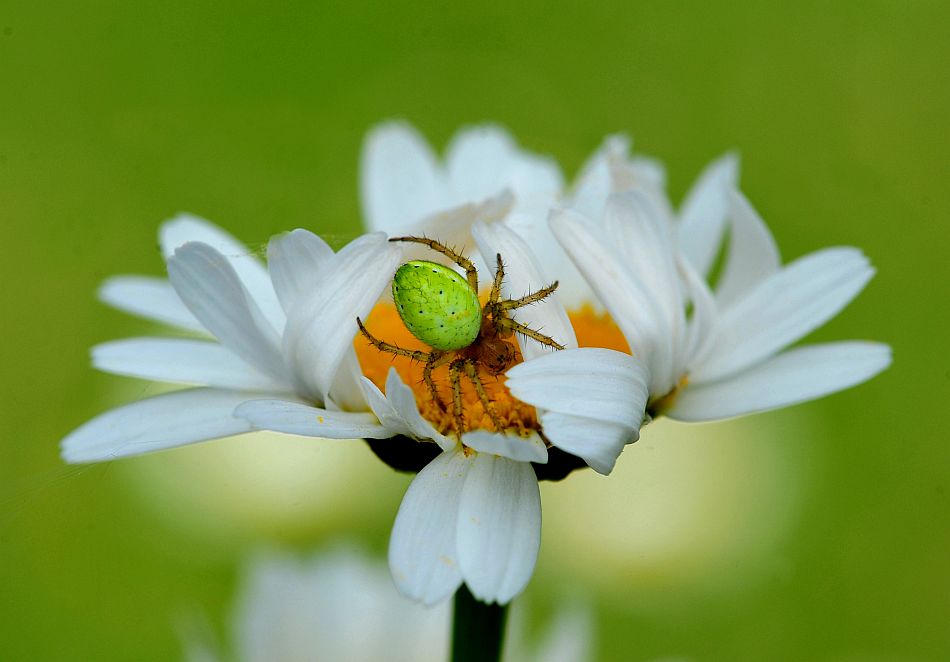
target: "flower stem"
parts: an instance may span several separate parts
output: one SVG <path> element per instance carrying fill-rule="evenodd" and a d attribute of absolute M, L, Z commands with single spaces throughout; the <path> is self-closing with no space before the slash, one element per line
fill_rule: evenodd
<path fill-rule="evenodd" d="M 490 662 L 500 660 L 508 605 L 486 604 L 477 600 L 463 583 L 455 594 L 452 639 L 451 662 Z"/>

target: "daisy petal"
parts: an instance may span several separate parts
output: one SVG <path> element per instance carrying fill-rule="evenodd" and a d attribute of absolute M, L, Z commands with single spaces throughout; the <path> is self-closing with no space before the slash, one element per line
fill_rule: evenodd
<path fill-rule="evenodd" d="M 463 434 L 463 444 L 481 453 L 493 454 L 522 462 L 532 462 L 546 465 L 548 459 L 547 449 L 539 435 L 533 433 L 527 438 L 518 435 L 497 433 L 484 430 L 476 430 Z"/>
<path fill-rule="evenodd" d="M 277 331 L 281 331 L 285 322 L 285 317 L 266 269 L 258 258 L 241 242 L 214 224 L 202 218 L 188 214 L 181 214 L 163 223 L 159 231 L 159 238 L 163 254 L 166 260 L 172 257 L 177 249 L 190 242 L 199 242 L 211 246 L 227 259 L 245 287 L 268 320 Z"/>
<path fill-rule="evenodd" d="M 112 373 L 157 381 L 218 387 L 224 389 L 270 391 L 279 392 L 288 388 L 262 374 L 224 347 L 212 341 L 171 338 L 131 338 L 99 344 L 92 349 L 92 363 L 97 369 Z"/>
<path fill-rule="evenodd" d="M 273 237 L 268 244 L 268 268 L 276 293 L 285 312 L 289 313 L 301 293 L 306 293 L 318 279 L 320 268 L 324 266 L 332 259 L 333 251 L 320 237 L 306 230 L 298 229 Z"/>
<path fill-rule="evenodd" d="M 891 349 L 887 345 L 870 342 L 846 341 L 825 344 L 809 345 L 789 350 L 736 376 L 719 382 L 687 387 L 677 398 L 668 414 L 671 418 L 684 421 L 703 421 L 734 417 L 804 402 L 862 383 L 888 367 L 891 362 Z"/>
<path fill-rule="evenodd" d="M 447 150 L 446 163 L 451 188 L 456 199 L 475 201 L 494 195 L 505 188 L 511 188 L 517 197 L 519 206 L 536 202 L 535 198 L 552 198 L 562 189 L 563 180 L 559 167 L 552 159 L 535 156 L 520 149 L 509 133 L 498 126 L 485 125 L 462 130 L 452 139 Z"/>
<path fill-rule="evenodd" d="M 362 209 L 370 231 L 395 231 L 413 224 L 425 216 L 451 204 L 447 194 L 447 184 L 431 148 L 416 130 L 405 122 L 389 122 L 375 127 L 367 136 L 363 145 L 360 168 L 360 190 Z"/>
<path fill-rule="evenodd" d="M 517 365 L 506 373 L 506 384 L 513 396 L 538 408 L 540 421 L 545 435 L 553 445 L 581 458 L 599 473 L 609 473 L 625 444 L 638 440 L 648 396 L 648 373 L 643 363 L 628 354 L 600 348 L 581 348 L 560 352 Z"/>
<path fill-rule="evenodd" d="M 642 362 L 628 354 L 601 348 L 581 348 L 562 351 L 519 364 L 508 370 L 506 385 L 515 398 L 539 408 L 611 422 L 638 429 L 642 421 L 647 397 L 647 371 Z"/>
<path fill-rule="evenodd" d="M 457 547 L 462 574 L 473 595 L 483 602 L 505 604 L 525 588 L 534 570 L 540 543 L 541 511 L 538 481 L 530 464 L 494 455 L 478 453 L 464 482 L 457 520 Z"/>
<path fill-rule="evenodd" d="M 388 242 L 384 233 L 374 233 L 357 238 L 336 254 L 330 266 L 322 271 L 323 276 L 304 300 L 299 302 L 283 336 L 284 353 L 288 358 L 288 364 L 294 367 L 299 388 L 310 398 L 325 402 L 336 375 L 350 348 L 357 331 L 356 317 L 365 318 L 390 280 L 401 259 L 401 247 Z"/>
<path fill-rule="evenodd" d="M 648 361 L 651 375 L 651 390 L 658 392 L 668 389 L 672 364 L 669 343 L 664 340 L 670 336 L 662 329 L 663 321 L 643 286 L 630 271 L 628 267 L 610 247 L 610 243 L 598 228 L 582 217 L 568 210 L 554 210 L 549 221 L 553 232 L 605 306 L 613 319 L 621 330 L 634 353 Z M 618 290 L 624 296 L 617 296 Z"/>
<path fill-rule="evenodd" d="M 577 178 L 573 193 L 570 197 L 569 207 L 590 219 L 598 220 L 602 218 L 606 202 L 613 189 L 613 176 L 611 170 L 611 161 L 627 162 L 630 145 L 630 139 L 623 135 L 613 135 L 606 138 L 600 148 L 585 162 Z"/>
<path fill-rule="evenodd" d="M 336 439 L 377 439 L 389 437 L 393 434 L 380 424 L 373 414 L 330 411 L 291 401 L 272 399 L 257 399 L 244 402 L 234 410 L 234 415 L 247 420 L 254 429 L 272 431 L 305 436 Z"/>
<path fill-rule="evenodd" d="M 723 273 L 716 286 L 716 300 L 720 307 L 725 307 L 780 269 L 781 263 L 779 252 L 772 235 L 761 218 L 745 197 L 736 189 L 729 191 L 729 215 L 731 219 L 731 229 L 728 256 L 723 269 Z"/>
<path fill-rule="evenodd" d="M 207 331 L 182 302 L 172 286 L 166 279 L 162 278 L 129 275 L 112 277 L 103 282 L 98 292 L 98 296 L 101 301 L 117 309 L 148 319 L 198 333 L 207 334 Z"/>
<path fill-rule="evenodd" d="M 69 463 L 102 461 L 181 446 L 201 441 L 248 432 L 252 428 L 247 421 L 233 416 L 233 408 L 255 394 L 213 389 L 192 389 L 164 394 L 136 402 L 108 411 L 89 421 L 68 435 L 61 443 L 62 458 Z"/>
<path fill-rule="evenodd" d="M 462 581 L 456 542 L 460 501 L 464 483 L 473 461 L 460 451 L 446 451 L 430 462 L 412 481 L 402 501 L 393 526 L 388 554 L 390 568 L 397 587 L 404 596 L 432 606 L 454 593 Z"/>
<path fill-rule="evenodd" d="M 454 450 L 457 445 L 455 441 L 439 433 L 419 412 L 413 391 L 403 382 L 394 368 L 390 368 L 387 378 L 385 395 L 367 378 L 361 377 L 361 385 L 370 406 L 383 425 L 394 431 L 392 436 L 403 434 L 416 439 L 428 439 L 436 442 L 443 451 Z"/>
<path fill-rule="evenodd" d="M 490 224 L 478 223 L 471 229 L 484 260 L 491 268 L 492 275 L 497 267 L 496 255 L 502 255 L 504 268 L 503 297 L 514 299 L 542 289 L 553 282 L 543 276 L 534 256 L 525 241 L 509 228 L 500 223 Z M 512 317 L 521 323 L 548 336 L 565 347 L 577 347 L 576 337 L 566 311 L 558 300 L 556 293 L 539 302 L 512 311 Z M 518 342 L 525 360 L 552 352 L 551 348 L 517 334 Z"/>
<path fill-rule="evenodd" d="M 708 275 L 720 247 L 728 211 L 728 191 L 737 184 L 738 178 L 739 161 L 737 155 L 728 153 L 710 164 L 700 175 L 686 197 L 680 210 L 680 218 L 677 228 L 677 232 L 680 248 L 685 253 L 699 273 L 704 277 Z"/>
<path fill-rule="evenodd" d="M 718 380 L 738 372 L 768 357 L 817 328 L 834 316 L 862 290 L 874 273 L 866 257 L 856 248 L 840 247 L 821 250 L 796 260 L 763 282 L 720 315 L 706 360 L 692 371 L 690 378 L 694 384 Z"/>
<path fill-rule="evenodd" d="M 211 246 L 201 243 L 188 243 L 178 249 L 168 261 L 169 277 L 178 294 L 195 316 L 226 347 L 262 372 L 281 381 L 286 381 L 286 373 L 279 347 L 279 338 L 243 285 L 231 264 Z"/>
<path fill-rule="evenodd" d="M 603 475 L 607 475 L 611 473 L 619 456 L 626 445 L 636 442 L 639 438 L 639 429 L 625 425 L 557 412 L 543 412 L 540 417 L 542 427 L 546 436 L 553 445 L 584 460 L 593 470 Z"/>

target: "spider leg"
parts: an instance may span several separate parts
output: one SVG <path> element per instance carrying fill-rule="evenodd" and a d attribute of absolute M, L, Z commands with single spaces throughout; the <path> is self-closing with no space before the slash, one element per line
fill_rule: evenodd
<path fill-rule="evenodd" d="M 554 281 L 552 284 L 542 289 L 518 299 L 511 299 L 498 302 L 498 308 L 501 310 L 512 310 L 541 301 L 551 295 L 558 288 L 558 281 Z"/>
<path fill-rule="evenodd" d="M 446 407 L 436 387 L 431 374 L 434 369 L 446 364 L 451 360 L 452 354 L 433 351 L 429 356 L 423 371 L 423 379 L 429 390 L 432 398 L 441 411 L 447 411 Z"/>
<path fill-rule="evenodd" d="M 441 253 L 453 261 L 465 270 L 467 279 L 469 284 L 476 293 L 478 292 L 478 284 L 476 268 L 472 262 L 456 251 L 435 240 L 424 237 L 404 236 L 402 237 L 393 237 L 388 240 L 391 242 L 409 242 L 422 244 L 427 246 L 431 249 Z"/>
<path fill-rule="evenodd" d="M 504 276 L 504 266 L 500 253 L 496 253 L 497 266 L 489 298 L 485 308 L 493 308 L 497 306 L 501 295 L 501 289 Z"/>
<path fill-rule="evenodd" d="M 417 350 L 409 350 L 401 348 L 393 344 L 377 339 L 366 329 L 361 320 L 357 316 L 357 321 L 361 334 L 375 347 L 380 351 L 390 353 L 398 356 L 402 356 L 414 360 L 424 362 L 428 362 L 433 354 Z"/>
<path fill-rule="evenodd" d="M 460 441 L 463 433 L 465 424 L 463 410 L 460 378 L 461 366 L 466 362 L 463 358 L 452 362 L 449 368 L 449 378 L 453 394 L 453 408 L 457 439 Z"/>
<path fill-rule="evenodd" d="M 473 383 L 477 394 L 482 404 L 489 416 L 495 428 L 496 432 L 501 432 L 504 427 L 491 401 L 488 397 L 473 361 L 466 360 L 464 366 L 465 373 Z"/>
<path fill-rule="evenodd" d="M 537 331 L 506 316 L 504 317 L 498 317 L 494 319 L 496 326 L 501 329 L 506 329 L 520 333 L 532 339 L 545 346 L 551 347 L 558 350 L 564 349 L 564 346 L 549 337 L 544 335 Z"/>

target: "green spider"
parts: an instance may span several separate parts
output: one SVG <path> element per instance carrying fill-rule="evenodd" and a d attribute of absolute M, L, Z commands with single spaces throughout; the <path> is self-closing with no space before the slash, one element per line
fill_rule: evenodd
<path fill-rule="evenodd" d="M 452 249 L 434 240 L 422 237 L 407 236 L 392 238 L 388 241 L 418 243 L 444 255 L 464 269 L 466 278 L 444 265 L 424 260 L 409 261 L 397 269 L 393 278 L 392 293 L 397 310 L 404 324 L 415 337 L 432 348 L 429 352 L 405 349 L 375 338 L 357 317 L 360 331 L 378 350 L 425 363 L 423 377 L 433 400 L 442 411 L 448 411 L 432 380 L 432 370 L 448 364 L 456 433 L 459 438 L 464 430 L 460 376 L 463 372 L 469 379 L 497 431 L 502 431 L 503 425 L 486 393 L 478 373 L 480 367 L 491 375 L 498 375 L 513 364 L 517 356 L 515 347 L 507 340 L 516 332 L 554 349 L 564 349 L 560 343 L 510 318 L 509 311 L 541 301 L 553 293 L 558 285 L 557 281 L 542 289 L 517 299 L 501 300 L 501 293 L 504 271 L 501 255 L 496 254 L 497 268 L 488 300 L 483 307 L 479 302 L 477 270 L 472 262 Z"/>

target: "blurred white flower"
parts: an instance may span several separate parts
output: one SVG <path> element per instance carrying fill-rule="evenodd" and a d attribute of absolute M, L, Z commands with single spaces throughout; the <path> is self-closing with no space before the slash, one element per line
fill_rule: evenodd
<path fill-rule="evenodd" d="M 231 623 L 233 659 L 237 662 L 289 662 L 308 660 L 343 660 L 355 662 L 385 660 L 422 662 L 447 660 L 452 610 L 448 602 L 429 609 L 406 600 L 395 591 L 384 565 L 353 548 L 341 548 L 304 559 L 278 552 L 261 553 L 246 565 Z M 593 653 L 593 619 L 590 611 L 576 606 L 558 611 L 541 642 L 531 650 L 524 643 L 517 613 L 510 626 L 505 648 L 505 659 L 544 662 L 589 660 Z M 187 659 L 191 662 L 219 660 L 223 657 L 208 642 L 192 636 L 185 641 Z"/>

